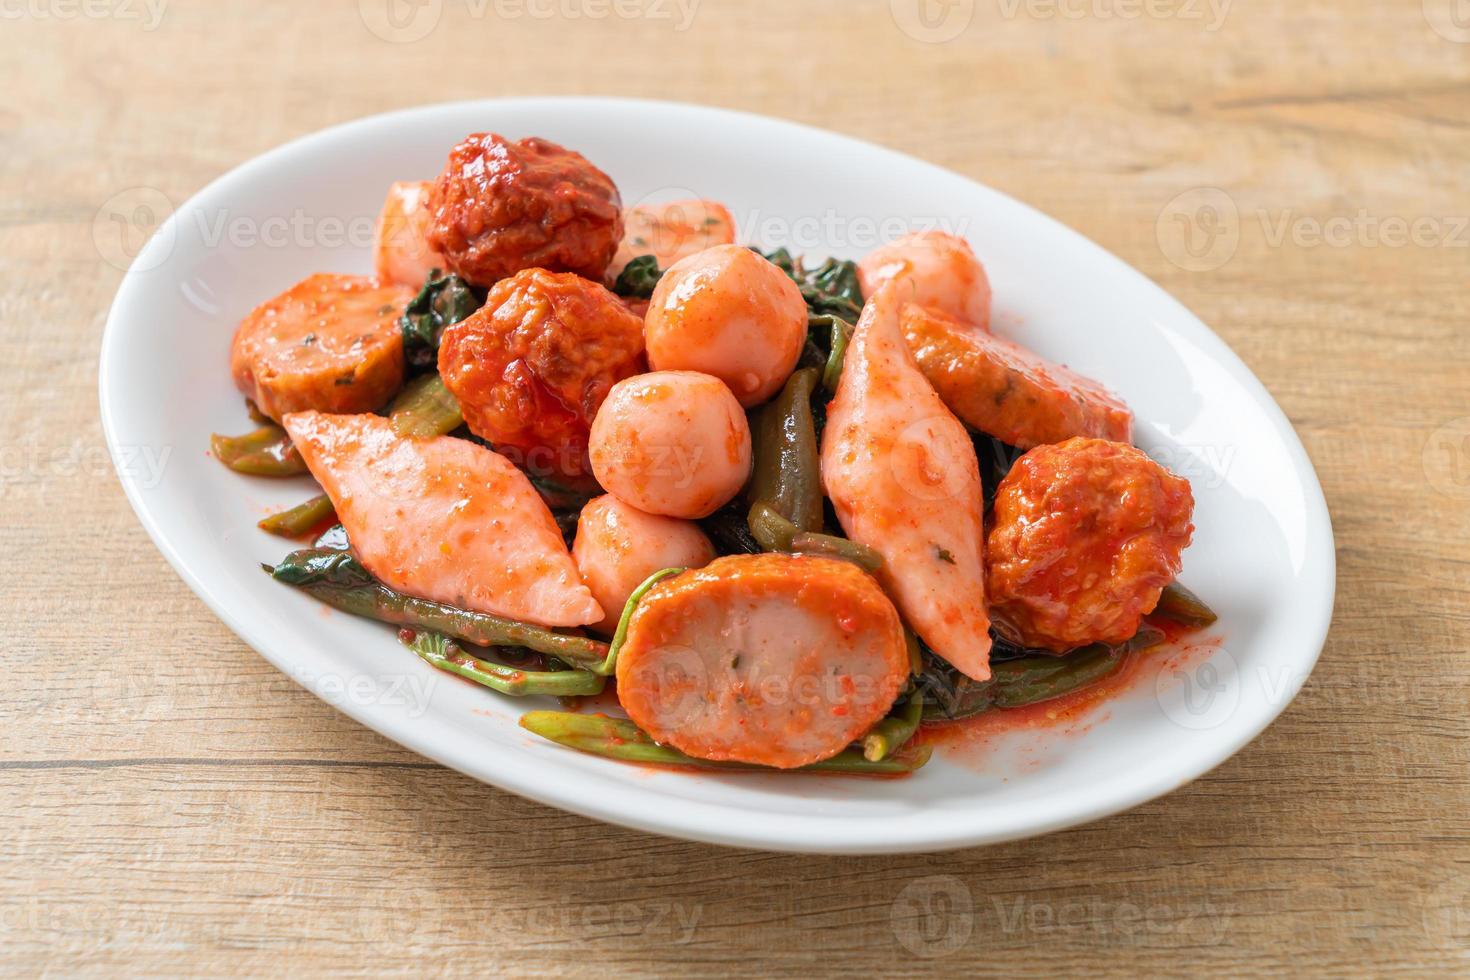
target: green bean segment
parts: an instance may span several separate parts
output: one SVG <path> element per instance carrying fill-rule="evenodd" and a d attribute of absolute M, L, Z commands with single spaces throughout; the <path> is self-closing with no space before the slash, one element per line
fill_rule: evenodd
<path fill-rule="evenodd" d="M 289 555 L 270 571 L 275 579 L 299 588 L 332 607 L 351 614 L 400 626 L 438 632 L 478 646 L 521 646 L 589 670 L 599 670 L 608 659 L 609 645 L 595 639 L 564 634 L 539 626 L 405 595 L 378 583 L 350 553 L 329 549 L 303 549 Z"/>
<path fill-rule="evenodd" d="M 823 524 L 823 500 L 819 469 L 819 454 L 811 405 L 811 397 L 818 380 L 817 368 L 804 368 L 793 373 L 775 399 L 760 410 L 754 426 L 754 455 L 753 476 L 749 494 L 751 500 L 762 502 L 803 531 L 820 531 Z"/>
<path fill-rule="evenodd" d="M 521 716 L 520 723 L 522 727 L 546 739 L 579 751 L 627 762 L 750 772 L 822 772 L 867 775 L 893 775 L 913 772 L 927 763 L 933 751 L 927 745 L 873 762 L 860 751 L 849 749 L 833 757 L 801 768 L 786 770 L 744 763 L 711 761 L 691 757 L 673 748 L 659 744 L 630 721 L 597 715 L 550 711 L 533 711 Z"/>
<path fill-rule="evenodd" d="M 835 536 L 802 531 L 764 502 L 756 502 L 749 512 L 749 526 L 752 534 L 766 551 L 816 555 L 851 561 L 873 574 L 883 567 L 883 557 L 873 549 L 853 541 Z"/>
<path fill-rule="evenodd" d="M 212 435 L 210 441 L 212 452 L 221 462 L 235 472 L 266 477 L 287 477 L 307 473 L 306 465 L 285 431 L 279 425 L 269 424 L 241 436 Z"/>
<path fill-rule="evenodd" d="M 279 536 L 295 538 L 303 536 L 333 517 L 335 512 L 332 502 L 326 494 L 321 494 L 293 507 L 270 516 L 260 521 L 257 526 L 263 530 Z"/>
<path fill-rule="evenodd" d="M 900 711 L 892 713 L 877 725 L 863 740 L 863 755 L 869 762 L 878 762 L 889 757 L 908 743 L 918 730 L 923 716 L 923 694 L 916 689 L 912 692 Z"/>
<path fill-rule="evenodd" d="M 1161 616 L 1188 626 L 1201 627 L 1212 625 L 1218 620 L 1218 615 L 1199 596 L 1176 581 L 1164 588 L 1154 612 Z"/>
<path fill-rule="evenodd" d="M 400 634 L 400 641 L 426 662 L 435 667 L 461 676 L 505 695 L 516 697 L 541 695 L 562 697 L 595 695 L 601 693 L 606 683 L 606 678 L 584 670 L 532 671 L 495 663 L 472 656 L 448 637 L 431 632 L 404 629 Z"/>
<path fill-rule="evenodd" d="M 449 434 L 463 424 L 463 417 L 457 398 L 447 389 L 437 372 L 419 376 L 411 380 L 389 406 L 388 413 L 391 426 L 398 435 L 410 438 L 423 438 Z"/>

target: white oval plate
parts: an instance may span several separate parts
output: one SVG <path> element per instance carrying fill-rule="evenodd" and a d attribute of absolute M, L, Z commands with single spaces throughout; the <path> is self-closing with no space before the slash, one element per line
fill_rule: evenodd
<path fill-rule="evenodd" d="M 1151 282 L 1083 237 L 998 192 L 893 151 L 788 122 L 687 105 L 591 98 L 504 100 L 431 106 L 360 120 L 292 142 L 230 171 L 176 211 L 139 252 L 114 301 L 102 346 L 99 393 L 106 435 L 129 499 L 156 544 L 185 581 L 235 632 L 274 664 L 354 718 L 415 751 L 494 785 L 570 811 L 643 830 L 728 845 L 808 852 L 873 853 L 933 850 L 1022 838 L 1106 816 L 1161 795 L 1205 773 L 1245 745 L 1284 709 L 1309 674 L 1325 639 L 1334 593 L 1334 547 L 1327 510 L 1313 469 L 1286 418 L 1247 368 L 1208 328 Z M 700 195 L 728 203 L 746 239 L 814 256 L 856 257 L 902 229 L 939 224 L 968 237 L 993 279 L 997 330 L 1106 383 L 1134 407 L 1140 445 L 1192 480 L 1198 504 L 1183 578 L 1220 611 L 1219 646 L 1204 664 L 1131 689 L 1092 712 L 1084 733 L 1045 730 L 999 739 L 985 754 L 936 758 L 913 778 L 889 780 L 652 771 L 586 756 L 537 740 L 515 725 L 528 706 L 437 673 L 401 648 L 387 627 L 330 612 L 260 572 L 291 546 L 254 528 L 265 512 L 303 500 L 312 484 L 233 475 L 206 453 L 209 434 L 250 427 L 227 372 L 227 351 L 235 324 L 255 305 L 312 272 L 369 273 L 372 222 L 391 180 L 432 178 L 460 137 L 482 130 L 546 137 L 580 151 L 615 178 L 627 203 Z"/>

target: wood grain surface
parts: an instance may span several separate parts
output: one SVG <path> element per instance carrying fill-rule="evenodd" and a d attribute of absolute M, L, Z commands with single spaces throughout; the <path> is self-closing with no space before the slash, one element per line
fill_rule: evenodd
<path fill-rule="evenodd" d="M 820 975 L 1300 972 L 1454 974 L 1470 969 L 1470 290 L 1470 7 L 1460 0 L 935 0 L 923 21 L 910 0 L 523 0 L 419 0 L 388 21 L 384 0 L 0 0 L 0 499 L 8 560 L 0 565 L 0 972 L 10 975 L 515 974 Z M 249 651 L 190 593 L 143 534 L 110 470 L 95 406 L 98 345 L 108 304 L 150 214 L 118 210 L 144 187 L 178 203 L 225 170 L 283 141 L 362 115 L 435 100 L 536 93 L 609 93 L 693 100 L 810 122 L 910 152 L 986 182 L 1058 217 L 1141 269 L 1209 322 L 1262 378 L 1300 431 L 1325 486 L 1339 545 L 1336 620 L 1316 674 L 1279 722 L 1216 772 L 1136 811 L 1043 839 L 943 855 L 887 858 L 808 858 L 718 849 L 615 829 L 527 802 L 428 763 L 341 716 Z"/>

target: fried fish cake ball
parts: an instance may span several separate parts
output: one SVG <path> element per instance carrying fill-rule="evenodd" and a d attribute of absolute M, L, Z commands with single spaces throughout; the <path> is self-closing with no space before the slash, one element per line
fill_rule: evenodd
<path fill-rule="evenodd" d="M 604 286 L 572 274 L 529 268 L 494 285 L 484 306 L 465 320 L 444 329 L 437 358 L 444 385 L 458 398 L 469 429 L 534 474 L 576 477 L 587 475 L 586 447 L 591 422 L 613 384 L 642 370 L 642 323 Z"/>
<path fill-rule="evenodd" d="M 1134 635 L 1143 616 L 1155 609 L 1162 588 L 1175 578 L 1181 566 L 1181 554 L 1191 540 L 1193 499 L 1189 481 L 1172 474 L 1133 446 L 1097 439 L 1075 438 L 1062 443 L 1034 448 L 1020 458 L 998 488 L 987 549 L 987 595 L 995 618 L 1012 626 L 1024 644 L 1059 652 L 1096 642 L 1121 643 Z"/>
<path fill-rule="evenodd" d="M 621 198 L 611 178 L 579 154 L 535 136 L 513 142 L 491 132 L 470 135 L 452 150 L 445 168 L 434 183 L 429 198 L 431 217 L 426 236 L 429 246 L 443 254 L 452 270 L 471 283 L 486 287 L 521 270 L 534 267 L 577 274 L 600 282 L 623 236 Z"/>

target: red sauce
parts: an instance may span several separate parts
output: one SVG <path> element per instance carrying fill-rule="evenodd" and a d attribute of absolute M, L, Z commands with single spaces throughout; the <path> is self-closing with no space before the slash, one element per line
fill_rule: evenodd
<path fill-rule="evenodd" d="M 1196 628 L 1159 617 L 1150 617 L 1147 622 L 1164 633 L 1165 641 L 1150 648 L 1130 653 L 1117 671 L 1087 687 L 1055 699 L 1019 708 L 991 710 L 956 722 L 926 723 L 916 738 L 922 744 L 932 745 L 946 761 L 991 774 L 1041 764 L 1035 753 L 1042 744 L 1014 744 L 1012 740 L 1033 732 L 1051 742 L 1056 736 L 1081 736 L 1109 717 L 1106 706 L 1112 699 L 1130 692 L 1151 690 L 1161 673 L 1210 656 L 1222 640 L 1217 636 L 1198 636 Z M 1019 767 L 1009 755 L 1003 760 L 998 755 L 1002 742 L 1020 751 Z"/>

